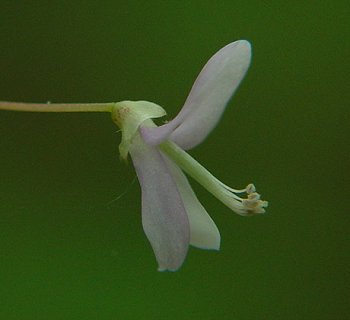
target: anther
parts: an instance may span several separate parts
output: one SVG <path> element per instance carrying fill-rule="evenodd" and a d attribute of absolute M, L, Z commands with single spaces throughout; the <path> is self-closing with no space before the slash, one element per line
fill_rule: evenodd
<path fill-rule="evenodd" d="M 257 190 L 256 189 L 254 185 L 255 184 L 249 184 L 246 188 L 246 193 L 249 194 L 253 193 Z"/>

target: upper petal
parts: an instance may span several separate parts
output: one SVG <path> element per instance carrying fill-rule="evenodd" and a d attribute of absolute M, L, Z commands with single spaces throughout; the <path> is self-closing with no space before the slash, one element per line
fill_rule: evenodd
<path fill-rule="evenodd" d="M 129 147 L 129 151 L 141 186 L 142 194 L 142 222 L 144 230 L 150 242 L 158 262 L 160 271 L 167 270 L 176 271 L 182 264 L 188 251 L 190 232 L 188 218 L 182 200 L 175 182 L 162 156 L 157 148 L 146 145 L 142 140 L 138 133 Z"/>
<path fill-rule="evenodd" d="M 144 129 L 142 133 L 146 141 L 151 144 L 158 144 L 168 137 L 184 149 L 190 149 L 202 142 L 216 125 L 220 118 L 224 110 L 227 103 L 237 88 L 244 76 L 249 66 L 251 58 L 251 47 L 249 42 L 245 40 L 240 40 L 229 44 L 213 55 L 204 67 L 197 78 L 183 107 L 177 116 L 170 122 L 158 128 Z"/>

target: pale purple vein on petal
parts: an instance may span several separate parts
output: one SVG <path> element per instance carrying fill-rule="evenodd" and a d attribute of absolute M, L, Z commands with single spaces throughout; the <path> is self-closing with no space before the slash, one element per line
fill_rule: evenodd
<path fill-rule="evenodd" d="M 217 52 L 207 63 L 202 70 L 197 78 L 183 107 L 179 113 L 173 120 L 166 124 L 157 128 L 146 128 L 141 132 L 147 142 L 151 144 L 158 144 L 168 137 L 184 149 L 191 149 L 203 141 L 216 125 L 224 111 L 227 103 L 239 85 L 245 74 L 249 66 L 251 57 L 251 48 L 249 42 L 244 40 L 240 40 L 229 44 Z"/>
<path fill-rule="evenodd" d="M 188 250 L 190 233 L 188 218 L 180 195 L 175 182 L 165 162 L 157 148 L 149 146 L 144 143 L 138 134 L 134 139 L 130 149 L 130 154 L 141 186 L 142 196 L 142 222 L 144 230 L 150 242 L 156 257 L 160 271 L 168 270 L 175 271 L 181 266 L 186 256 Z"/>

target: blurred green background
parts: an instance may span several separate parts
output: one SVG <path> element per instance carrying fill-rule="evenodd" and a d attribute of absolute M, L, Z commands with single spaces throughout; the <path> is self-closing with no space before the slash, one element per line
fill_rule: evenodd
<path fill-rule="evenodd" d="M 228 43 L 238 39 L 249 39 L 253 46 L 253 61 L 248 74 L 228 108 L 220 124 L 205 142 L 190 153 L 214 174 L 232 187 L 241 187 L 253 181 L 265 200 L 269 200 L 268 214 L 249 218 L 237 216 L 194 182 L 198 196 L 219 227 L 222 237 L 221 252 L 207 252 L 191 248 L 184 266 L 177 273 L 159 273 L 152 251 L 142 230 L 140 212 L 140 191 L 132 165 L 125 166 L 118 158 L 119 133 L 107 114 L 37 114 L 0 112 L 0 319 L 326 319 L 349 319 L 349 185 L 350 181 L 349 108 L 350 6 L 348 1 L 83 1 L 3 1 L 0 5 L 0 100 L 42 102 L 103 102 L 144 99 L 163 105 L 171 118 L 179 111 L 198 73 L 211 55 Z"/>

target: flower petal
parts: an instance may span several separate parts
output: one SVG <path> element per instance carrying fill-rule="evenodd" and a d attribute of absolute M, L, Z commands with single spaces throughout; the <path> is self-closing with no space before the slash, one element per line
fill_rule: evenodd
<path fill-rule="evenodd" d="M 182 200 L 175 182 L 160 152 L 157 148 L 148 146 L 142 141 L 141 136 L 137 134 L 129 148 L 130 155 L 134 164 L 141 187 L 142 193 L 142 222 L 144 230 L 150 242 L 159 265 L 158 271 L 170 270 L 175 272 L 182 264 L 186 256 L 188 250 L 190 233 L 188 218 Z"/>
<path fill-rule="evenodd" d="M 202 142 L 217 124 L 224 110 L 227 103 L 237 88 L 244 76 L 249 66 L 251 58 L 251 47 L 248 41 L 244 40 L 240 40 L 229 44 L 213 55 L 204 67 L 197 78 L 183 107 L 177 116 L 170 122 L 158 128 L 147 128 L 142 130 L 143 137 L 148 144 L 158 144 L 168 137 L 184 149 L 190 149 Z"/>
<path fill-rule="evenodd" d="M 166 155 L 162 154 L 174 178 L 181 195 L 188 216 L 190 227 L 190 244 L 201 249 L 207 249 L 220 250 L 220 234 L 216 225 L 198 199 L 189 183 L 187 178 L 180 168 L 169 158 Z"/>

